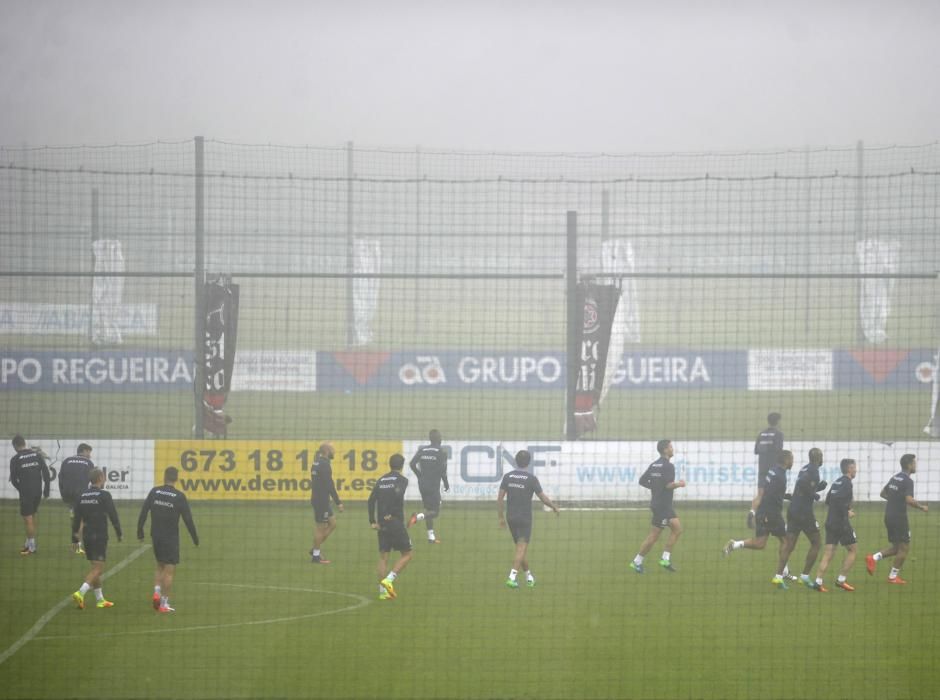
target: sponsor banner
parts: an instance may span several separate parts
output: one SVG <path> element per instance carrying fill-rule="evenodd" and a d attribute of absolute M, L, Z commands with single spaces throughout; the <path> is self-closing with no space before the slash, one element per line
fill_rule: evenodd
<path fill-rule="evenodd" d="M 833 389 L 833 352 L 829 350 L 803 349 L 759 349 L 748 351 L 747 370 L 747 389 L 757 391 L 828 391 Z"/>
<path fill-rule="evenodd" d="M 579 503 L 602 502 L 648 502 L 651 493 L 639 485 L 638 480 L 649 464 L 657 458 L 654 442 L 518 442 L 476 441 L 444 443 L 451 453 L 447 471 L 452 490 L 443 497 L 453 500 L 480 501 L 495 500 L 503 475 L 515 467 L 514 456 L 519 449 L 528 449 L 532 455 L 532 469 L 551 498 L 558 500 Z M 675 442 L 674 462 L 678 479 L 685 479 L 688 486 L 675 492 L 675 504 L 681 513 L 681 501 L 732 501 L 749 502 L 756 492 L 757 464 L 752 441 L 706 442 Z M 831 484 L 841 473 L 838 465 L 843 457 L 857 460 L 859 471 L 854 486 L 856 501 L 880 501 L 880 489 L 899 469 L 899 459 L 903 453 L 917 454 L 920 465 L 931 464 L 940 458 L 940 442 L 893 443 L 867 442 L 792 442 L 785 445 L 796 457 L 789 479 L 791 488 L 801 465 L 806 464 L 809 448 L 818 447 L 824 452 L 823 478 Z M 915 475 L 915 496 L 923 502 L 940 499 L 940 479 L 924 471 Z M 407 461 L 422 443 L 417 441 L 407 441 L 403 444 Z M 419 499 L 416 482 L 413 478 L 408 493 L 408 499 Z M 819 505 L 816 510 L 824 515 L 826 506 Z"/>
<path fill-rule="evenodd" d="M 80 442 L 86 442 L 93 447 L 91 458 L 95 466 L 104 470 L 106 478 L 106 489 L 110 491 L 114 499 L 144 499 L 153 486 L 153 464 L 154 444 L 153 440 L 76 440 L 60 441 L 45 439 L 27 440 L 29 445 L 40 447 L 50 457 L 52 482 L 50 492 L 50 499 L 61 503 L 57 478 L 59 465 L 65 458 L 74 455 Z M 0 484 L 0 498 L 18 498 L 18 493 L 5 477 Z M 0 461 L 8 465 L 15 452 L 10 442 L 5 440 L 0 447 Z M 125 531 L 129 530 L 125 522 Z"/>
<path fill-rule="evenodd" d="M 317 369 L 317 390 L 397 389 L 414 388 L 503 388 L 507 389 L 540 388 L 565 390 L 565 353 L 522 351 L 515 353 L 473 353 L 457 351 L 397 352 L 353 352 L 318 352 Z M 620 365 L 609 379 L 614 389 L 747 388 L 746 351 L 655 349 L 624 352 Z"/>
<path fill-rule="evenodd" d="M 311 392 L 316 391 L 316 351 L 254 351 L 242 350 L 235 359 L 231 389 L 235 391 L 270 391 Z"/>
<path fill-rule="evenodd" d="M 154 447 L 152 479 L 157 483 L 162 483 L 165 467 L 174 466 L 180 469 L 179 487 L 191 500 L 279 500 L 304 501 L 310 498 L 310 472 L 320 443 L 315 441 L 215 440 L 157 440 Z M 377 477 L 389 472 L 388 461 L 391 455 L 402 451 L 402 443 L 398 441 L 333 441 L 336 455 L 332 463 L 334 480 L 340 499 L 344 501 L 366 501 Z"/>
<path fill-rule="evenodd" d="M 6 303 L 0 303 L 0 334 L 39 335 L 79 335 L 86 336 L 91 328 L 89 315 L 90 305 L 84 304 Z M 153 337 L 157 335 L 158 321 L 157 305 L 153 304 L 116 304 L 111 307 L 110 321 L 123 336 Z"/>
<path fill-rule="evenodd" d="M 878 389 L 927 390 L 931 387 L 936 370 L 936 350 L 926 349 L 900 350 L 894 349 L 834 350 L 834 389 Z"/>
<path fill-rule="evenodd" d="M 605 381 L 612 326 L 619 298 L 619 291 L 615 286 L 581 282 L 577 288 L 578 304 L 582 309 L 582 328 L 580 341 L 579 372 L 576 380 L 574 415 L 568 418 L 574 420 L 576 437 L 594 431 L 597 426 L 596 410 Z"/>
<path fill-rule="evenodd" d="M 231 418 L 224 413 L 224 406 L 231 387 L 236 351 L 238 312 L 239 306 L 239 286 L 231 283 L 230 279 L 221 277 L 205 284 L 205 318 L 204 359 L 205 372 L 203 392 L 203 416 L 202 429 L 215 435 L 224 436 Z"/>
<path fill-rule="evenodd" d="M 36 352 L 0 352 L 0 389 L 88 389 L 108 391 L 150 391 L 191 387 L 193 380 L 192 354 L 178 351 L 101 351 L 69 352 L 40 351 Z"/>

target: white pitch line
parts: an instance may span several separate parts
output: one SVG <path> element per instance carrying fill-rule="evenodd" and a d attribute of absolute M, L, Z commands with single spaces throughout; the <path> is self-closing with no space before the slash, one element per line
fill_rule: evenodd
<path fill-rule="evenodd" d="M 237 588 L 312 593 L 321 593 L 346 597 L 356 600 L 355 604 L 332 610 L 285 617 L 227 623 L 189 626 L 177 628 L 140 630 L 128 632 L 102 633 L 96 633 L 95 638 L 174 633 L 179 632 L 213 630 L 243 626 L 250 626 L 271 624 L 308 619 L 351 611 L 369 604 L 372 601 L 362 595 L 319 589 L 284 587 L 261 585 L 197 582 L 193 585 L 214 586 L 223 586 Z M 65 639 L 82 638 L 86 635 L 49 635 L 35 638 L 39 640 Z"/>
<path fill-rule="evenodd" d="M 73 601 L 71 595 L 58 603 L 41 617 L 24 635 L 0 655 L 0 666 L 23 646 L 35 638 L 38 633 L 52 620 L 54 616 Z M 142 545 L 115 566 L 102 575 L 102 580 L 105 580 L 116 574 L 139 557 L 145 551 L 150 549 L 150 545 Z"/>

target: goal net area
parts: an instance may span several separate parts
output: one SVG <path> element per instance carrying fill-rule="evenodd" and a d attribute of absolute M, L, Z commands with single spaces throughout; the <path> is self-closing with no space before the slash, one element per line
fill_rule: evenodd
<path fill-rule="evenodd" d="M 493 153 L 415 149 L 249 145 L 202 139 L 99 148 L 0 147 L 0 421 L 11 478 L 0 487 L 2 582 L 17 598 L 0 613 L 0 679 L 12 697 L 845 697 L 913 697 L 940 685 L 935 667 L 940 531 L 920 506 L 940 500 L 937 439 L 940 237 L 940 146 L 799 149 L 770 152 L 633 154 Z M 124 532 L 111 529 L 104 566 L 74 552 L 71 515 L 60 496 L 80 447 L 102 474 Z M 165 569 L 148 496 L 171 468 L 191 511 L 197 538 L 180 525 L 177 577 L 152 594 Z M 385 587 L 403 540 L 371 528 L 367 500 L 402 454 L 404 536 L 413 555 Z M 70 659 L 90 642 L 108 662 L 36 677 L 42 659 Z M 48 469 L 50 499 L 34 506 L 24 460 L 34 446 Z M 798 501 L 792 554 L 781 556 L 790 501 L 773 506 L 779 484 Z M 901 471 L 913 500 L 899 509 L 881 495 Z M 796 667 L 775 663 L 782 637 L 794 640 Z M 95 565 L 105 576 L 85 591 L 84 610 L 73 597 Z M 97 587 L 115 607 L 98 609 Z M 769 466 L 783 481 L 768 487 Z"/>

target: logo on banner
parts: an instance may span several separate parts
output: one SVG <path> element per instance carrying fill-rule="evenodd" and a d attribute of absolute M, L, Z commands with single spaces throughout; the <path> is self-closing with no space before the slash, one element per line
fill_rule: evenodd
<path fill-rule="evenodd" d="M 409 362 L 402 364 L 399 370 L 399 378 L 402 383 L 409 386 L 419 384 L 435 385 L 447 382 L 445 371 L 438 356 L 416 356 L 414 363 Z"/>

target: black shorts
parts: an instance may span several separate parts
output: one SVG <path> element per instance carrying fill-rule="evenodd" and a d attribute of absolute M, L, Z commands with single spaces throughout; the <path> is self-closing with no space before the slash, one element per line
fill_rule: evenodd
<path fill-rule="evenodd" d="M 527 543 L 531 541 L 532 522 L 531 518 L 526 520 L 508 520 L 507 523 L 514 542 L 518 544 L 521 540 Z"/>
<path fill-rule="evenodd" d="M 170 537 L 154 537 L 152 540 L 153 546 L 153 550 L 156 561 L 163 564 L 169 564 L 174 565 L 178 564 L 180 560 L 179 547 L 179 539 Z"/>
<path fill-rule="evenodd" d="M 765 479 L 770 468 L 770 465 L 759 465 L 758 470 L 757 482 L 758 488 L 765 487 Z"/>
<path fill-rule="evenodd" d="M 667 509 L 653 509 L 651 523 L 653 527 L 664 528 L 669 527 L 669 521 L 678 517 L 672 507 Z"/>
<path fill-rule="evenodd" d="M 433 511 L 439 511 L 441 503 L 440 484 L 424 484 L 419 481 L 419 489 L 423 504 L 425 509 Z"/>
<path fill-rule="evenodd" d="M 312 501 L 312 506 L 314 510 L 315 518 L 315 523 L 328 523 L 330 519 L 334 516 L 331 506 L 331 502 L 328 500 L 326 501 Z"/>
<path fill-rule="evenodd" d="M 800 533 L 804 533 L 808 536 L 819 533 L 819 525 L 815 518 L 812 514 L 788 516 L 787 525 L 787 533 L 799 535 Z"/>
<path fill-rule="evenodd" d="M 410 538 L 403 522 L 398 520 L 391 520 L 380 524 L 380 528 L 378 531 L 378 541 L 379 551 L 385 553 L 394 550 L 403 553 L 411 551 L 412 545 Z"/>
<path fill-rule="evenodd" d="M 42 498 L 42 494 L 32 495 L 27 495 L 19 494 L 20 515 L 24 517 L 34 515 L 38 511 Z"/>
<path fill-rule="evenodd" d="M 70 512 L 74 512 L 74 509 L 80 497 L 80 494 L 70 493 L 62 493 L 61 498 L 64 504 L 69 508 Z"/>
<path fill-rule="evenodd" d="M 83 546 L 87 561 L 106 561 L 106 554 L 108 542 L 107 538 L 102 539 L 96 538 L 83 537 Z"/>
<path fill-rule="evenodd" d="M 849 523 L 837 523 L 831 524 L 827 522 L 825 528 L 826 532 L 825 545 L 836 545 L 849 546 L 857 543 L 857 539 L 855 531 Z"/>
<path fill-rule="evenodd" d="M 781 513 L 779 511 L 767 513 L 763 513 L 759 511 L 756 515 L 756 527 L 755 534 L 758 538 L 770 535 L 777 537 L 784 537 L 787 530 L 786 524 Z"/>
<path fill-rule="evenodd" d="M 911 536 L 907 517 L 893 518 L 886 517 L 884 521 L 887 531 L 889 543 L 894 544 L 909 543 L 911 540 Z"/>

